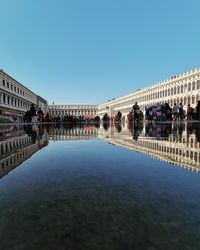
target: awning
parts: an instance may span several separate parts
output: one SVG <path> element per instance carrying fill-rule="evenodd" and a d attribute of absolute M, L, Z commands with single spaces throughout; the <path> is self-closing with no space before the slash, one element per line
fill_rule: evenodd
<path fill-rule="evenodd" d="M 95 115 L 85 115 L 83 116 L 87 119 L 90 119 L 95 117 Z"/>
<path fill-rule="evenodd" d="M 15 116 L 19 114 L 15 113 L 6 111 L 5 110 L 4 115 L 9 115 L 7 116 L 11 115 L 9 116 L 14 115 L 15 115 Z"/>

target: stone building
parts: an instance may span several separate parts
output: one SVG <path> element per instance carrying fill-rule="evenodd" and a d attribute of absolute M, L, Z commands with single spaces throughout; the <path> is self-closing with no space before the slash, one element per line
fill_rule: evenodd
<path fill-rule="evenodd" d="M 45 112 L 47 108 L 47 101 L 42 98 L 20 83 L 2 70 L 0 70 L 0 113 L 1 117 L 6 117 L 12 121 L 22 121 L 22 118 L 26 111 L 30 109 L 31 104 L 32 104 L 36 105 L 37 110 L 40 105 L 44 110 L 43 111 Z"/>
<path fill-rule="evenodd" d="M 97 115 L 98 105 L 73 105 L 57 105 L 53 104 L 48 106 L 50 114 L 53 116 L 58 116 L 62 118 L 65 116 L 69 115 L 76 116 L 84 116 L 87 118 L 92 118 L 96 116 Z"/>
<path fill-rule="evenodd" d="M 110 100 L 98 106 L 98 115 L 101 117 L 106 113 L 112 117 L 116 115 L 119 110 L 125 117 L 129 113 L 133 106 L 136 101 L 139 105 L 142 111 L 145 112 L 145 108 L 151 105 L 160 103 L 161 104 L 167 102 L 172 107 L 176 102 L 177 104 L 182 103 L 184 106 L 185 111 L 189 103 L 192 107 L 196 107 L 197 102 L 200 98 L 200 68 L 181 74 L 176 76 L 173 76 L 166 80 L 152 85 L 143 89 L 139 89 L 132 93 L 115 99 Z"/>

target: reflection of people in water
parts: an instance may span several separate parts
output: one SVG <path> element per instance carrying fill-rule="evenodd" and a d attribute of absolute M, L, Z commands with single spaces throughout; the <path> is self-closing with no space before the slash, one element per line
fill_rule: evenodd
<path fill-rule="evenodd" d="M 190 136 L 193 132 L 194 128 L 194 124 L 190 122 L 188 122 L 187 125 L 187 139 L 189 138 L 189 134 Z"/>
<path fill-rule="evenodd" d="M 28 126 L 24 126 L 26 127 L 24 128 L 26 132 L 28 135 L 29 136 L 31 137 L 33 145 L 35 143 L 36 143 L 38 129 L 37 125 L 26 125 Z"/>
<path fill-rule="evenodd" d="M 187 137 L 189 140 L 189 135 L 194 134 L 195 134 L 197 142 L 200 142 L 200 124 L 198 123 L 188 123 L 187 126 Z"/>
<path fill-rule="evenodd" d="M 105 131 L 107 131 L 109 127 L 109 123 L 105 123 L 107 122 L 103 123 L 103 127 Z"/>
<path fill-rule="evenodd" d="M 178 132 L 180 139 L 182 136 L 182 134 L 185 129 L 185 123 L 179 123 L 178 126 Z"/>
<path fill-rule="evenodd" d="M 38 128 L 38 134 L 40 139 L 42 139 L 42 135 L 44 134 L 44 124 L 40 124 Z"/>
<path fill-rule="evenodd" d="M 155 137 L 160 138 L 161 136 L 161 138 L 165 137 L 165 138 L 169 136 L 170 133 L 171 135 L 172 128 L 172 124 L 170 123 L 162 123 L 164 124 L 158 123 L 160 124 L 154 123 L 147 123 L 146 125 L 145 132 L 146 130 L 146 135 L 144 136 L 151 137 Z"/>
<path fill-rule="evenodd" d="M 115 123 L 115 127 L 118 133 L 119 133 L 123 130 L 122 129 L 121 123 Z"/>
<path fill-rule="evenodd" d="M 36 143 L 37 135 L 37 126 L 32 126 L 31 137 L 33 144 Z"/>
<path fill-rule="evenodd" d="M 136 142 L 138 139 L 138 138 L 140 135 L 143 129 L 143 124 L 140 124 L 138 123 L 134 125 L 132 131 L 133 138 Z"/>

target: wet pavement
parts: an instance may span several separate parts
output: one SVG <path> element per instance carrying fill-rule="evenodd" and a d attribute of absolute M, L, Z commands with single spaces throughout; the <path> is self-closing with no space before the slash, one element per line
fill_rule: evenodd
<path fill-rule="evenodd" d="M 196 122 L 176 123 L 146 123 L 133 125 L 121 124 L 105 124 L 100 126 L 84 125 L 74 126 L 67 124 L 28 126 L 0 126 L 0 249 L 53 249 L 121 250 L 128 249 L 145 250 L 162 249 L 179 250 L 200 249 L 200 124 Z"/>

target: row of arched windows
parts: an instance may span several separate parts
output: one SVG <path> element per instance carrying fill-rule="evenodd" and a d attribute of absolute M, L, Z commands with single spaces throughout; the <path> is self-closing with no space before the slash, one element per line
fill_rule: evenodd
<path fill-rule="evenodd" d="M 32 93 L 28 91 L 17 83 L 15 82 L 11 82 L 10 80 L 2 79 L 2 86 L 10 91 L 19 95 L 23 95 L 21 96 L 26 97 L 29 99 L 33 101 L 33 100 L 37 97 L 32 95 L 34 94 L 30 94 Z"/>
<path fill-rule="evenodd" d="M 21 99 L 14 97 L 4 93 L 0 93 L 0 103 L 11 106 L 14 108 L 21 108 L 25 110 L 31 109 L 30 108 L 30 103 Z"/>
<path fill-rule="evenodd" d="M 197 80 L 195 83 L 195 81 L 191 83 L 191 82 L 180 85 L 165 89 L 158 91 L 155 90 L 155 92 L 142 96 L 138 98 L 138 101 L 147 101 L 161 98 L 166 97 L 173 95 L 176 95 L 184 93 L 191 91 L 200 90 L 200 80 Z"/>
<path fill-rule="evenodd" d="M 67 115 L 73 115 L 75 116 L 80 115 L 96 115 L 97 111 L 93 110 L 50 110 L 51 115 L 58 115 L 62 116 Z"/>

